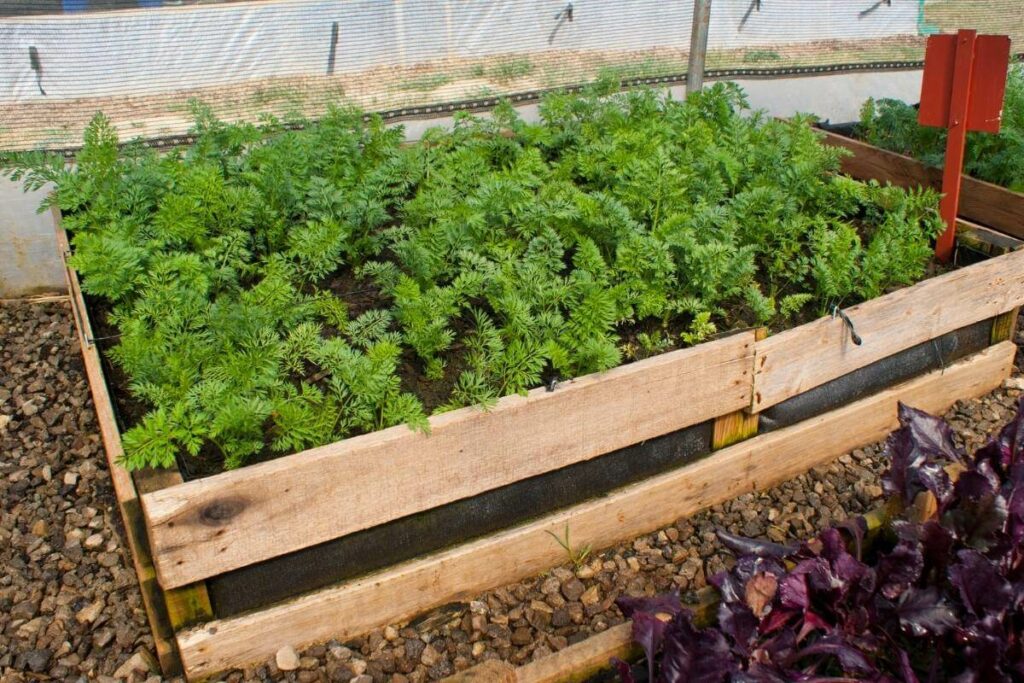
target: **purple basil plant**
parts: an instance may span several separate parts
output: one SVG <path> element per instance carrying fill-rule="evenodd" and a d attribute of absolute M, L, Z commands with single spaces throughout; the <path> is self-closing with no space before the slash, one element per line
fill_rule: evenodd
<path fill-rule="evenodd" d="M 709 579 L 720 594 L 716 626 L 698 629 L 676 593 L 650 598 L 621 598 L 616 602 L 626 617 L 633 619 L 633 638 L 646 654 L 645 662 L 633 668 L 621 661 L 613 661 L 624 683 L 645 680 L 655 683 L 862 681 L 915 683 L 1024 681 L 1024 432 L 1024 398 L 1014 419 L 971 458 L 955 445 L 950 427 L 943 420 L 900 404 L 900 428 L 888 437 L 887 451 L 892 461 L 883 488 L 908 508 L 922 490 L 934 494 L 937 509 L 924 521 L 895 520 L 876 540 L 864 557 L 859 557 L 865 520 L 858 517 L 794 548 L 720 533 L 720 538 L 737 558 L 734 567 Z"/>

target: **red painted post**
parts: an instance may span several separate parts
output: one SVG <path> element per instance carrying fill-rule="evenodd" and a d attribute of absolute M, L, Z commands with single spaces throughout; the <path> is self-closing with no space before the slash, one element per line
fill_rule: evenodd
<path fill-rule="evenodd" d="M 937 239 L 936 256 L 940 262 L 947 262 L 951 259 L 955 243 L 956 227 L 961 185 L 961 175 L 966 141 L 968 109 L 970 102 L 975 45 L 978 32 L 970 29 L 963 29 L 958 32 L 949 110 L 948 131 L 942 187 L 943 196 L 940 205 L 940 213 L 946 224 L 946 231 Z"/>

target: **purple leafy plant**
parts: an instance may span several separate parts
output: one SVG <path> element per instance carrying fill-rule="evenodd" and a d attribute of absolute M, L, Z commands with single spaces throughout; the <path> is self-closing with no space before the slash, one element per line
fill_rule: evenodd
<path fill-rule="evenodd" d="M 620 598 L 616 603 L 633 624 L 633 636 L 645 652 L 643 667 L 614 662 L 623 682 L 677 683 L 734 681 L 740 683 L 871 681 L 879 683 L 974 683 L 1024 680 L 1024 398 L 1013 420 L 971 458 L 956 447 L 950 427 L 940 419 L 900 404 L 900 428 L 888 437 L 887 451 L 892 463 L 884 478 L 884 489 L 908 510 L 920 492 L 931 492 L 937 501 L 930 519 L 895 519 L 860 557 L 864 518 L 851 520 L 793 548 L 719 533 L 721 541 L 737 557 L 733 567 L 710 578 L 720 595 L 716 625 L 699 629 L 676 593 L 649 598 Z"/>

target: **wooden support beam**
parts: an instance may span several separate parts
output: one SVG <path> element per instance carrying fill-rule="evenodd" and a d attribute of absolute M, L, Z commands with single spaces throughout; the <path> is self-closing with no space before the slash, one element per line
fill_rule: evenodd
<path fill-rule="evenodd" d="M 1020 308 L 1018 307 L 996 317 L 993 322 L 991 338 L 992 345 L 1005 341 L 1013 341 L 1016 330 Z"/>
<path fill-rule="evenodd" d="M 430 417 L 430 435 L 399 426 L 144 495 L 142 500 L 158 576 L 165 589 L 177 587 L 577 463 L 732 412 L 749 405 L 755 333 L 746 331 L 691 348 L 675 351 L 567 382 L 550 391 L 541 389 L 500 399 L 488 412 L 472 407 Z"/>
<path fill-rule="evenodd" d="M 746 408 L 741 410 L 716 418 L 713 425 L 712 444 L 712 449 L 717 450 L 754 436 L 759 432 L 759 414 L 751 412 Z M 768 329 L 764 327 L 755 328 L 755 341 L 760 341 L 768 337 Z"/>
<path fill-rule="evenodd" d="M 957 238 L 958 242 L 990 256 L 998 256 L 1024 247 L 1024 240 L 1019 239 L 976 223 L 971 222 L 961 218 L 957 222 Z"/>
<path fill-rule="evenodd" d="M 1024 304 L 1024 249 L 940 275 L 917 284 L 845 309 L 863 343 L 854 345 L 848 328 L 840 318 L 825 317 L 767 338 L 755 344 L 755 367 L 752 411 L 758 412 L 893 354 L 983 319 L 996 316 Z"/>
<path fill-rule="evenodd" d="M 483 663 L 444 679 L 444 683 L 518 683 L 517 672 L 516 668 L 510 664 L 499 660 L 488 660 Z"/>
<path fill-rule="evenodd" d="M 743 441 L 684 468 L 661 475 L 535 521 L 257 612 L 212 622 L 178 634 L 178 645 L 189 677 L 211 676 L 227 669 L 266 659 L 287 643 L 297 647 L 331 638 L 349 639 L 385 624 L 399 622 L 443 603 L 469 599 L 483 591 L 535 575 L 565 560 L 565 551 L 550 539 L 569 526 L 575 543 L 599 549 L 663 526 L 707 507 L 749 492 L 770 487 L 856 448 L 883 438 L 897 425 L 898 400 L 927 411 L 942 412 L 958 399 L 980 396 L 997 387 L 1010 373 L 1016 346 L 1005 341 L 947 367 L 813 419 Z"/>
<path fill-rule="evenodd" d="M 632 641 L 632 622 L 627 621 L 558 652 L 523 665 L 516 669 L 514 683 L 584 683 L 600 672 L 609 668 L 611 659 L 615 658 L 625 661 L 633 661 L 641 655 L 641 650 Z M 699 591 L 696 602 L 684 606 L 692 612 L 695 625 L 703 627 L 713 623 L 719 602 L 718 592 L 709 586 Z"/>
<path fill-rule="evenodd" d="M 163 595 L 171 625 L 175 631 L 208 621 L 214 616 L 209 596 L 205 582 L 197 582 L 197 583 L 165 591 Z"/>
<path fill-rule="evenodd" d="M 740 410 L 718 418 L 714 422 L 712 441 L 712 450 L 718 450 L 734 444 L 756 435 L 759 427 L 759 413 L 751 413 L 747 410 Z"/>
<path fill-rule="evenodd" d="M 202 581 L 165 591 L 157 587 L 160 601 L 164 606 L 168 623 L 172 632 L 212 619 L 214 615 L 206 583 Z M 138 494 L 142 495 L 179 485 L 184 481 L 179 469 L 156 469 L 148 468 L 134 473 L 133 478 Z M 142 538 L 146 539 L 144 563 L 148 564 L 147 570 L 152 571 L 155 579 L 155 570 L 152 565 L 145 528 L 141 529 Z"/>

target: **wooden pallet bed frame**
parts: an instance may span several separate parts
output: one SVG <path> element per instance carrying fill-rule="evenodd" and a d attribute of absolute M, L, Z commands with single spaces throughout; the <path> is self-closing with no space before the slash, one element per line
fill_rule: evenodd
<path fill-rule="evenodd" d="M 768 487 L 886 434 L 894 425 L 897 399 L 933 411 L 992 390 L 1011 372 L 1014 352 L 1010 339 L 1018 306 L 1024 303 L 1024 250 L 1013 250 L 1024 235 L 1024 195 L 976 182 L 965 184 L 962 202 L 965 237 L 1000 255 L 846 309 L 864 343 L 856 346 L 842 320 L 826 317 L 769 337 L 747 330 L 521 396 L 505 397 L 487 412 L 472 407 L 432 417 L 430 436 L 396 427 L 186 483 L 178 471 L 128 473 L 120 464 L 121 436 L 76 272 L 67 268 L 69 292 L 109 466 L 162 666 L 196 680 L 271 657 L 283 645 L 301 646 L 332 638 L 348 638 L 543 571 L 565 558 L 547 534 L 570 526 L 574 542 L 599 549 L 654 529 L 745 492 Z M 543 516 L 301 595 L 221 618 L 215 615 L 206 582 L 441 507 L 594 460 L 609 453 L 704 425 L 712 426 L 711 455 Z M 916 346 L 979 323 L 991 325 L 991 345 L 941 370 L 930 372 L 832 411 L 758 436 L 758 413 Z M 932 184 L 932 172 L 917 162 L 831 133 L 825 141 L 854 151 L 842 169 L 850 175 L 907 185 Z M 68 241 L 55 215 L 62 254 L 68 255 Z"/>

